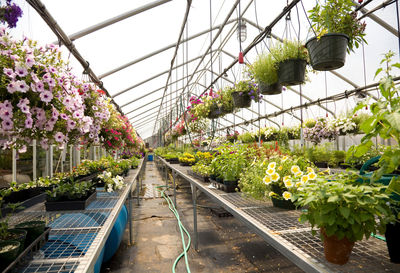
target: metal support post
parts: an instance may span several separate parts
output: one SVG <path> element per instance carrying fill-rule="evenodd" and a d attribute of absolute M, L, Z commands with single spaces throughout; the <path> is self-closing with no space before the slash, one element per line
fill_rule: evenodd
<path fill-rule="evenodd" d="M 193 223 L 194 231 L 193 229 L 194 235 L 194 246 L 196 251 L 198 251 L 198 241 L 197 222 L 197 189 L 195 185 L 191 184 L 192 195 L 193 205 Z"/>
<path fill-rule="evenodd" d="M 168 186 L 168 170 L 166 164 L 165 167 L 165 182 L 166 184 L 164 185 Z"/>
<path fill-rule="evenodd" d="M 49 150 L 49 175 L 51 179 L 53 176 L 53 153 L 54 155 L 53 150 L 54 149 L 53 145 L 50 145 Z"/>
<path fill-rule="evenodd" d="M 16 150 L 14 147 L 12 150 L 12 182 L 17 182 L 17 171 L 16 154 Z"/>
<path fill-rule="evenodd" d="M 176 175 L 174 170 L 172 170 L 173 181 L 173 185 L 174 199 L 174 203 L 175 209 L 177 205 L 176 202 L 176 183 L 175 179 Z"/>
<path fill-rule="evenodd" d="M 132 225 L 132 190 L 129 191 L 128 200 L 128 208 L 129 226 L 129 237 L 130 245 L 134 244 L 133 243 Z"/>
<path fill-rule="evenodd" d="M 138 207 L 140 204 L 140 198 L 139 200 L 140 196 L 139 198 L 140 194 L 140 186 L 139 188 L 140 182 L 140 177 L 138 176 L 136 180 L 136 184 L 137 198 L 137 203 Z"/>
<path fill-rule="evenodd" d="M 32 163 L 33 177 L 32 177 L 35 182 L 37 178 L 37 153 L 36 140 L 33 140 L 32 143 Z"/>

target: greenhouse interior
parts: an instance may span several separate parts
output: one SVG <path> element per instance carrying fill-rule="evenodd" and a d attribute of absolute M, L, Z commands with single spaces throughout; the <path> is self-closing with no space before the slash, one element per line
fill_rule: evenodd
<path fill-rule="evenodd" d="M 138 272 L 281 272 L 286 273 L 309 272 L 400 272 L 400 4 L 398 0 L 283 0 L 277 1 L 243 0 L 176 0 L 96 1 L 0 0 L 0 272 Z"/>

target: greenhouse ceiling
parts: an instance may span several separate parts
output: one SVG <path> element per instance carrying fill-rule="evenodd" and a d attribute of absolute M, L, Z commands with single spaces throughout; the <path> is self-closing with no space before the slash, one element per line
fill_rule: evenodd
<path fill-rule="evenodd" d="M 206 91 L 214 80 L 214 89 L 231 85 L 245 77 L 245 64 L 237 63 L 239 52 L 243 50 L 245 63 L 252 63 L 260 52 L 267 51 L 269 47 L 283 39 L 299 38 L 304 43 L 312 36 L 306 14 L 317 2 L 312 0 L 294 1 L 221 0 L 207 1 L 201 0 L 111 1 L 49 1 L 15 1 L 22 7 L 24 14 L 17 27 L 10 33 L 16 37 L 26 36 L 43 43 L 61 44 L 64 58 L 69 60 L 73 71 L 78 75 L 102 84 L 118 107 L 130 120 L 143 139 L 157 132 L 163 119 L 177 108 L 181 113 L 188 105 L 188 98 L 192 95 L 198 95 Z M 339 115 L 352 109 L 359 98 L 354 96 L 340 100 L 323 100 L 326 98 L 375 83 L 374 75 L 383 54 L 391 50 L 399 57 L 398 20 L 395 1 L 376 1 L 364 1 L 365 7 L 359 11 L 358 17 L 365 15 L 367 42 L 348 55 L 345 66 L 335 71 L 310 73 L 307 82 L 301 86 L 292 86 L 281 94 L 265 97 L 262 104 L 253 104 L 252 107 L 218 120 L 218 128 L 239 124 L 238 130 L 248 130 L 267 125 L 281 126 L 299 122 L 301 116 L 305 119 L 314 117 Z M 238 27 L 239 17 L 246 26 L 247 36 L 243 43 L 238 40 Z M 275 21 L 271 34 L 253 44 L 254 39 Z M 375 86 L 367 89 L 372 98 L 378 97 Z M 288 14 L 284 8 L 289 5 L 293 5 Z M 315 101 L 306 107 L 298 106 Z M 170 123 L 176 121 L 170 116 Z M 267 114 L 268 118 L 258 119 Z M 291 110 L 278 112 L 285 109 Z"/>

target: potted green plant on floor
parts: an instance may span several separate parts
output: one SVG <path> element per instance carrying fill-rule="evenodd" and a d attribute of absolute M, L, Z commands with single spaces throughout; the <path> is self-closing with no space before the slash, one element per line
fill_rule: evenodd
<path fill-rule="evenodd" d="M 354 51 L 354 47 L 358 48 L 361 42 L 365 42 L 364 33 L 366 24 L 357 19 L 357 12 L 353 11 L 354 5 L 353 0 L 328 0 L 322 5 L 317 3 L 315 7 L 309 11 L 313 29 L 316 36 L 307 41 L 306 46 L 310 55 L 310 63 L 314 69 L 323 71 L 332 70 L 342 67 L 345 63 L 346 51 Z"/>
<path fill-rule="evenodd" d="M 318 176 L 315 180 L 306 182 L 300 187 L 293 191 L 292 199 L 296 205 L 303 207 L 307 207 L 307 210 L 303 210 L 299 220 L 302 222 L 309 222 L 313 228 L 312 232 L 315 236 L 317 230 L 313 229 L 318 227 L 324 246 L 325 257 L 329 262 L 337 264 L 344 264 L 348 262 L 354 243 L 363 239 L 368 239 L 372 234 L 385 233 L 386 223 L 394 219 L 389 205 L 390 197 L 385 191 L 387 187 L 378 185 L 364 185 L 356 183 L 357 176 L 347 173 L 343 173 L 332 177 Z"/>
<path fill-rule="evenodd" d="M 277 70 L 276 61 L 272 54 L 263 53 L 258 56 L 254 63 L 248 67 L 249 72 L 255 79 L 258 83 L 259 89 L 261 94 L 266 95 L 271 95 L 280 94 L 282 91 L 282 85 L 279 84 L 278 79 L 278 74 Z"/>
<path fill-rule="evenodd" d="M 275 59 L 277 64 L 278 72 L 279 83 L 282 85 L 289 86 L 303 84 L 305 80 L 306 74 L 306 65 L 308 61 L 308 55 L 307 51 L 300 41 L 294 41 L 286 40 L 282 43 L 277 43 L 274 47 L 270 48 L 270 52 Z"/>

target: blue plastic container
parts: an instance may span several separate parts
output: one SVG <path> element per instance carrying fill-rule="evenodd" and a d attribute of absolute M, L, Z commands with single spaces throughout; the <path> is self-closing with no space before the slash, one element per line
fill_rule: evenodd
<path fill-rule="evenodd" d="M 125 204 L 122 208 L 120 213 L 116 220 L 116 221 L 106 242 L 104 247 L 105 249 L 104 253 L 103 262 L 105 262 L 109 261 L 116 252 L 122 240 L 125 228 L 127 223 L 128 217 L 128 212 L 126 207 Z"/>
<path fill-rule="evenodd" d="M 150 154 L 148 156 L 148 161 L 153 161 L 153 156 L 154 155 Z"/>

